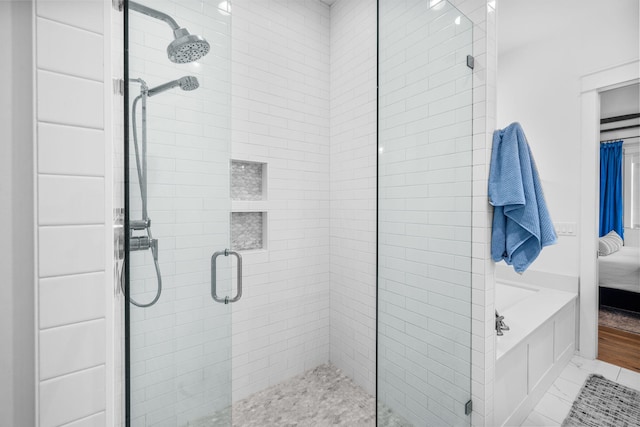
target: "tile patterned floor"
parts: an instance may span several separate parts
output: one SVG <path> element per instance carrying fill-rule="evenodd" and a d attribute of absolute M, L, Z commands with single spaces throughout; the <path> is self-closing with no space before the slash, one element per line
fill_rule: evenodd
<path fill-rule="evenodd" d="M 611 380 L 640 391 L 640 374 L 599 360 L 589 360 L 575 355 L 522 425 L 523 426 L 550 427 L 560 426 L 562 422 L 569 412 L 572 404 L 590 373 L 598 373 Z"/>
<path fill-rule="evenodd" d="M 358 386 L 338 369 L 331 365 L 322 365 L 284 382 L 263 390 L 235 403 L 232 409 L 233 427 L 314 427 L 334 426 L 357 427 L 375 427 L 375 398 Z M 215 427 L 228 425 L 229 410 L 227 409 L 210 416 L 189 424 L 190 427 Z M 385 426 L 394 427 L 402 427 L 406 426 L 401 419 L 389 411 L 385 411 L 381 408 L 381 413 Z"/>
<path fill-rule="evenodd" d="M 317 367 L 297 377 L 257 393 L 233 405 L 233 425 L 240 427 L 293 426 L 375 426 L 375 399 L 334 366 L 326 364 Z"/>

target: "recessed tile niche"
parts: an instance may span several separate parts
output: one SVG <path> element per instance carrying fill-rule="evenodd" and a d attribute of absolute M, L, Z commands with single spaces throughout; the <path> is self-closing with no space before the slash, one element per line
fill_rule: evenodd
<path fill-rule="evenodd" d="M 231 192 L 232 204 L 231 227 L 231 245 L 232 249 L 241 251 L 265 249 L 266 224 L 267 212 L 264 211 L 266 206 L 266 164 L 262 163 L 237 160 L 232 160 L 231 167 Z"/>
<path fill-rule="evenodd" d="M 241 250 L 239 251 L 262 249 L 264 248 L 263 240 L 264 232 L 264 220 L 267 215 L 263 212 L 232 212 L 231 244 L 232 250 Z"/>
<path fill-rule="evenodd" d="M 231 196 L 232 200 L 247 201 L 260 201 L 265 200 L 266 192 L 264 186 L 264 181 L 263 176 L 265 175 L 264 171 L 266 164 L 262 163 L 251 162 L 232 160 L 231 169 Z"/>

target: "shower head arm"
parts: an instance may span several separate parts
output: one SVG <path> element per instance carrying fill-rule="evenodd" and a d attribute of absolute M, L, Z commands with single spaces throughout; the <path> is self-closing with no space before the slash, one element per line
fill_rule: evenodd
<path fill-rule="evenodd" d="M 133 10 L 146 15 L 165 22 L 171 27 L 174 32 L 180 29 L 180 27 L 174 19 L 170 16 L 164 13 L 133 1 L 128 1 L 129 9 Z"/>

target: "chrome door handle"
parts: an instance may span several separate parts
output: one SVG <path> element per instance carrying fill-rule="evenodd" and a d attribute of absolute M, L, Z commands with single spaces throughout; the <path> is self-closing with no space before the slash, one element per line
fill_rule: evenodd
<path fill-rule="evenodd" d="M 214 301 L 226 304 L 236 302 L 241 299 L 242 293 L 242 258 L 240 254 L 234 251 L 227 249 L 220 251 L 214 253 L 211 258 L 211 294 Z M 223 299 L 217 295 L 217 285 L 216 281 L 217 275 L 216 267 L 217 259 L 220 255 L 228 256 L 233 254 L 237 259 L 237 292 L 236 297 L 230 298 L 226 295 Z"/>

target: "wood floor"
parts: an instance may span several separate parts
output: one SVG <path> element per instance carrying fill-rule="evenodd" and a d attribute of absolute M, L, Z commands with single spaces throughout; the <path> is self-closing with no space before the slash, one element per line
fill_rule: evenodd
<path fill-rule="evenodd" d="M 598 359 L 636 372 L 640 372 L 640 335 L 604 326 L 599 326 L 599 336 Z"/>

